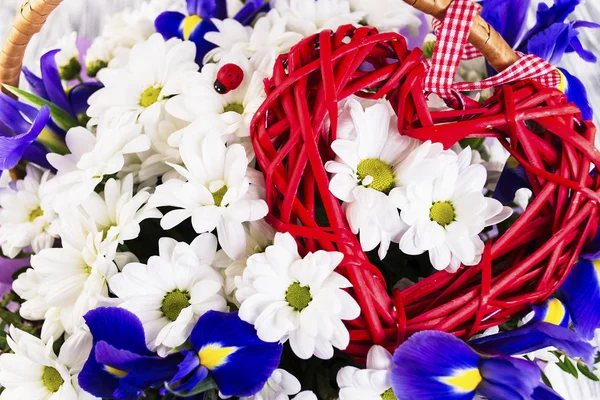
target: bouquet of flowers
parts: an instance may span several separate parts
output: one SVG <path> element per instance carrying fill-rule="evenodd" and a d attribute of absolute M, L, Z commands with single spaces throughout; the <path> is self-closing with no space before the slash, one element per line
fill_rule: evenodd
<path fill-rule="evenodd" d="M 597 382 L 595 330 L 600 327 L 600 206 L 600 153 L 594 146 L 592 111 L 582 82 L 557 65 L 565 53 L 574 52 L 587 62 L 597 60 L 579 41 L 578 30 L 600 28 L 593 22 L 566 20 L 580 0 L 559 0 L 539 6 L 532 20 L 529 1 L 519 0 L 404 0 L 153 0 L 113 16 L 98 37 L 89 40 L 72 33 L 46 52 L 35 65 L 20 66 L 20 56 L 30 38 L 60 1 L 32 0 L 21 9 L 0 58 L 0 79 L 5 93 L 0 94 L 0 230 L 2 293 L 0 308 L 0 400 L 230 398 L 272 400 L 560 399 L 549 378 L 552 370 Z"/>

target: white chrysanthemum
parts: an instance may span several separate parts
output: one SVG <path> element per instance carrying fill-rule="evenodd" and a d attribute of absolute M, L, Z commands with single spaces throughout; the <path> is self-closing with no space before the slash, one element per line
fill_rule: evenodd
<path fill-rule="evenodd" d="M 452 273 L 462 265 L 478 265 L 485 246 L 479 235 L 485 227 L 498 223 L 509 217 L 512 211 L 494 199 L 483 196 L 482 191 L 486 181 L 486 169 L 480 164 L 471 165 L 471 151 L 468 147 L 459 154 L 457 162 L 445 166 L 444 173 L 432 181 L 425 181 L 391 191 L 390 196 L 401 211 L 401 218 L 410 228 L 405 232 L 400 241 L 400 248 L 405 254 L 417 255 L 428 251 L 432 265 L 439 270 L 446 269 Z"/>
<path fill-rule="evenodd" d="M 334 30 L 341 25 L 350 24 L 358 24 L 361 19 L 366 15 L 362 12 L 352 12 L 348 0 L 275 0 L 273 5 L 275 9 L 279 11 L 282 16 L 288 18 L 288 28 L 305 36 L 308 36 L 324 29 L 330 29 Z"/>
<path fill-rule="evenodd" d="M 81 69 L 81 65 L 79 61 L 79 50 L 77 44 L 77 32 L 72 32 L 72 33 L 59 39 L 55 47 L 61 50 L 55 54 L 55 60 L 59 71 L 60 77 L 65 80 L 72 80 L 78 78 L 80 75 Z"/>
<path fill-rule="evenodd" d="M 260 339 L 267 342 L 274 342 L 290 340 L 291 348 L 298 357 L 307 359 L 314 355 L 324 360 L 333 357 L 333 347 L 344 349 L 349 345 L 349 333 L 342 320 L 352 320 L 360 316 L 360 308 L 354 299 L 343 289 L 353 286 L 348 280 L 334 271 L 343 259 L 343 253 L 320 251 L 310 253 L 303 258 L 299 256 L 295 239 L 288 233 L 277 233 L 274 239 L 274 244 L 266 249 L 264 253 L 255 254 L 248 259 L 246 268 L 241 278 L 236 279 L 237 292 L 236 296 L 241 305 L 239 315 L 242 320 L 254 324 Z"/>
<path fill-rule="evenodd" d="M 239 137 L 248 137 L 250 124 L 254 114 L 266 98 L 262 81 L 266 77 L 262 72 L 256 71 L 249 61 L 242 54 L 232 53 L 221 59 L 218 64 L 208 64 L 203 67 L 200 74 L 188 74 L 183 78 L 185 85 L 180 96 L 176 96 L 167 102 L 166 108 L 169 113 L 178 118 L 193 123 L 176 135 L 172 135 L 169 142 L 173 146 L 179 146 L 181 138 L 184 132 L 205 133 L 209 131 L 224 135 L 234 134 Z M 244 76 L 239 87 L 224 94 L 218 93 L 214 87 L 218 72 L 223 66 L 230 63 L 236 64 L 242 69 Z"/>
<path fill-rule="evenodd" d="M 360 369 L 349 366 L 344 367 L 337 373 L 337 383 L 340 388 L 339 397 L 340 400 L 379 400 L 383 399 L 387 400 L 396 398 L 391 388 L 391 378 L 392 356 L 384 347 L 373 345 L 367 355 L 366 369 Z"/>
<path fill-rule="evenodd" d="M 364 20 L 367 25 L 376 27 L 381 31 L 398 31 L 403 28 L 407 28 L 414 32 L 418 30 L 422 22 L 419 17 L 420 13 L 417 9 L 401 1 L 391 0 L 379 0 L 375 1 L 369 0 L 348 0 L 353 11 L 364 13 Z"/>
<path fill-rule="evenodd" d="M 94 93 L 89 99 L 89 106 L 87 113 L 91 118 L 89 125 L 93 126 L 100 122 L 115 126 L 133 123 L 139 123 L 145 126 L 157 125 L 161 118 L 163 106 L 167 99 L 180 93 L 183 83 L 182 78 L 186 72 L 197 72 L 198 66 L 194 61 L 196 51 L 193 43 L 174 38 L 166 42 L 160 34 L 154 34 L 146 41 L 137 43 L 132 49 L 127 64 L 120 68 L 104 68 L 97 75 L 99 81 L 103 83 L 105 87 Z"/>
<path fill-rule="evenodd" d="M 125 165 L 125 155 L 145 151 L 150 148 L 150 139 L 142 133 L 142 128 L 136 124 L 112 129 L 99 129 L 95 135 L 81 126 L 67 131 L 66 142 L 71 154 L 61 155 L 53 153 L 48 154 L 47 159 L 58 171 L 56 178 L 49 181 L 43 194 L 43 202 L 48 202 L 53 209 L 60 211 L 67 211 L 80 204 L 91 194 L 104 177 L 119 173 Z"/>
<path fill-rule="evenodd" d="M 244 397 L 240 397 L 240 400 L 289 400 L 289 397 L 297 393 L 301 390 L 301 385 L 298 379 L 284 369 L 276 369 L 261 390 L 253 396 Z"/>
<path fill-rule="evenodd" d="M 12 288 L 24 301 L 19 309 L 20 315 L 27 320 L 36 321 L 44 321 L 42 327 L 40 338 L 44 341 L 61 336 L 64 332 L 64 327 L 61 321 L 61 315 L 64 310 L 60 307 L 53 307 L 49 306 L 44 296 L 42 296 L 39 290 L 41 278 L 37 272 L 32 267 L 19 275 L 18 279 L 13 282 Z M 64 314 L 66 319 L 71 308 L 67 308 Z"/>
<path fill-rule="evenodd" d="M 290 48 L 302 39 L 302 35 L 296 32 L 287 31 L 287 18 L 281 16 L 277 10 L 272 9 L 264 16 L 257 20 L 253 27 L 247 27 L 234 19 L 220 20 L 216 19 L 212 20 L 219 31 L 209 32 L 205 35 L 205 39 L 218 46 L 205 55 L 205 63 L 212 60 L 218 61 L 226 54 L 234 51 L 243 53 L 249 59 L 258 53 L 260 59 L 255 59 L 256 64 L 261 64 L 263 58 L 269 58 L 268 64 L 272 67 L 267 71 L 270 75 L 274 61 L 277 55 L 288 52 Z"/>
<path fill-rule="evenodd" d="M 97 226 L 103 233 L 105 242 L 112 241 L 123 245 L 124 241 L 138 238 L 140 231 L 140 222 L 149 218 L 159 218 L 163 215 L 155 208 L 149 207 L 145 204 L 151 194 L 146 190 L 141 190 L 134 195 L 133 175 L 129 174 L 122 180 L 109 179 L 104 186 L 104 191 L 100 194 L 93 192 L 81 205 L 88 215 L 92 216 Z"/>
<path fill-rule="evenodd" d="M 160 222 L 163 229 L 170 229 L 191 217 L 192 226 L 197 233 L 211 232 L 216 229 L 221 246 L 230 258 L 237 259 L 244 254 L 246 243 L 243 222 L 260 220 L 269 212 L 265 201 L 261 199 L 262 194 L 257 185 L 251 184 L 247 176 L 251 170 L 247 165 L 247 158 L 244 148 L 237 143 L 227 148 L 217 135 L 209 135 L 202 139 L 197 135 L 185 135 L 180 151 L 185 167 L 173 166 L 187 181 L 172 179 L 158 186 L 149 203 L 152 207 L 167 206 L 176 208 L 165 215 Z"/>
<path fill-rule="evenodd" d="M 235 289 L 236 291 L 235 281 L 236 277 L 242 276 L 243 272 L 246 267 L 247 259 L 254 254 L 261 253 L 272 243 L 275 232 L 276 231 L 263 220 L 244 225 L 246 240 L 246 250 L 242 257 L 236 260 L 231 259 L 222 249 L 217 252 L 215 263 L 215 267 L 219 269 L 225 280 L 225 293 L 229 301 L 237 305 L 239 305 L 235 297 Z"/>
<path fill-rule="evenodd" d="M 360 234 L 360 241 L 364 251 L 371 251 L 379 244 L 379 258 L 384 258 L 389 248 L 390 242 L 398 239 L 400 234 L 407 228 L 400 219 L 396 205 L 389 197 L 390 191 L 395 188 L 432 179 L 443 170 L 445 163 L 456 158 L 454 153 L 444 152 L 441 144 L 423 143 L 398 133 L 396 123 L 387 104 L 376 104 L 364 109 L 358 101 L 351 99 L 345 105 L 340 117 L 338 138 L 330 145 L 337 156 L 336 161 L 326 162 L 325 169 L 333 174 L 329 187 L 331 192 L 342 201 L 347 220 L 353 233 Z"/>
<path fill-rule="evenodd" d="M 114 50 L 109 40 L 104 37 L 100 36 L 95 38 L 87 51 L 84 59 L 86 70 L 86 74 L 90 77 L 96 77 L 99 71 L 107 67 L 114 56 Z"/>
<path fill-rule="evenodd" d="M 178 119 L 165 112 L 159 123 L 154 126 L 150 126 L 145 129 L 146 135 L 150 138 L 151 144 L 151 149 L 143 153 L 136 154 L 142 160 L 137 173 L 139 181 L 144 182 L 153 178 L 162 177 L 163 182 L 175 177 L 179 176 L 170 164 L 182 165 L 182 159 L 178 148 L 169 144 L 170 137 L 186 127 L 188 123 Z"/>
<path fill-rule="evenodd" d="M 111 278 L 109 284 L 110 290 L 118 296 L 121 301 L 120 306 L 129 310 L 139 316 L 146 332 L 146 340 L 150 349 L 157 349 L 158 353 L 164 356 L 172 349 L 184 343 L 187 339 L 199 317 L 209 310 L 226 311 L 227 305 L 222 290 L 223 283 L 221 277 L 212 267 L 217 247 L 217 240 L 213 234 L 208 233 L 198 236 L 190 245 L 167 238 L 160 238 L 159 243 L 159 255 L 150 257 L 147 264 L 134 263 L 126 265 L 122 272 Z"/>
<path fill-rule="evenodd" d="M 30 246 L 36 254 L 45 248 L 52 247 L 55 239 L 58 235 L 56 224 L 56 214 L 46 206 L 42 204 L 41 197 L 47 183 L 53 176 L 49 170 L 44 170 L 29 163 L 26 167 L 26 175 L 24 179 L 16 181 L 13 186 L 0 191 L 0 244 L 3 254 L 10 258 L 16 257 L 23 248 Z"/>
<path fill-rule="evenodd" d="M 4 388 L 0 400 L 21 400 L 25 399 L 46 400 L 89 400 L 97 398 L 80 389 L 77 381 L 78 375 L 92 348 L 92 339 L 90 334 L 86 332 L 80 332 L 68 338 L 62 346 L 58 357 L 54 354 L 52 340 L 46 343 L 30 334 L 11 326 L 6 340 L 14 353 L 7 353 L 0 355 L 0 383 Z"/>
<path fill-rule="evenodd" d="M 136 258 L 130 253 L 117 252 L 118 241 L 114 238 L 107 238 L 102 225 L 94 220 L 95 214 L 103 218 L 103 211 L 89 206 L 90 215 L 81 208 L 74 208 L 65 216 L 61 218 L 59 231 L 62 247 L 45 249 L 30 258 L 34 272 L 20 275 L 14 284 L 18 291 L 26 295 L 25 299 L 32 303 L 24 312 L 39 315 L 45 310 L 44 319 L 50 314 L 53 318 L 44 320 L 44 329 L 56 332 L 63 329 L 70 334 L 83 324 L 83 314 L 99 305 L 100 301 L 108 296 L 107 280 L 118 272 L 118 267 Z M 123 228 L 131 226 L 132 222 L 123 224 Z M 57 318 L 62 326 L 56 326 Z M 45 327 L 47 323 L 52 326 Z"/>

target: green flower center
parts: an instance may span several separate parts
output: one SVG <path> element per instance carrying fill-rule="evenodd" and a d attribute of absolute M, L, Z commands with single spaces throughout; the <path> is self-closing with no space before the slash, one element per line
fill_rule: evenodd
<path fill-rule="evenodd" d="M 449 201 L 444 201 L 434 202 L 430 210 L 430 219 L 436 222 L 443 227 L 453 222 L 455 218 L 455 211 L 453 206 Z"/>
<path fill-rule="evenodd" d="M 384 400 L 397 400 L 397 398 L 394 393 L 391 387 L 384 392 L 381 394 L 381 398 Z"/>
<path fill-rule="evenodd" d="M 30 222 L 34 222 L 37 218 L 44 215 L 44 211 L 40 208 L 38 207 L 36 210 L 32 211 L 29 218 Z"/>
<path fill-rule="evenodd" d="M 69 60 L 68 64 L 64 65 L 59 68 L 59 74 L 61 79 L 69 81 L 76 79 L 80 74 L 82 69 L 81 65 L 76 57 L 74 57 Z"/>
<path fill-rule="evenodd" d="M 297 311 L 301 311 L 307 307 L 311 303 L 312 299 L 309 286 L 301 286 L 299 282 L 295 282 L 289 286 L 286 292 L 285 298 L 288 303 L 291 307 Z"/>
<path fill-rule="evenodd" d="M 232 111 L 239 114 L 243 114 L 244 110 L 244 106 L 242 104 L 236 103 L 230 103 L 224 108 L 224 112 L 230 112 Z"/>
<path fill-rule="evenodd" d="M 425 58 L 430 59 L 432 58 L 436 43 L 435 41 L 426 41 L 423 46 L 423 54 Z"/>
<path fill-rule="evenodd" d="M 219 207 L 220 207 L 223 199 L 228 190 L 227 186 L 225 185 L 219 189 L 214 192 L 212 192 L 212 195 L 214 200 L 214 204 Z"/>
<path fill-rule="evenodd" d="M 42 376 L 42 381 L 44 385 L 48 391 L 53 393 L 58 391 L 64 382 L 64 381 L 59 372 L 53 367 L 45 366 Z"/>
<path fill-rule="evenodd" d="M 86 72 L 88 76 L 92 78 L 95 77 L 100 70 L 105 68 L 108 66 L 108 62 L 107 62 L 103 60 L 98 60 L 89 64 L 86 68 Z"/>
<path fill-rule="evenodd" d="M 162 88 L 161 86 L 154 86 L 146 89 L 144 91 L 141 95 L 140 101 L 140 105 L 143 107 L 148 107 L 157 102 L 161 92 Z"/>
<path fill-rule="evenodd" d="M 77 115 L 77 119 L 80 125 L 86 127 L 91 118 L 85 112 Z"/>
<path fill-rule="evenodd" d="M 365 178 L 370 177 L 365 186 L 387 194 L 395 185 L 395 179 L 392 167 L 387 163 L 379 159 L 371 158 L 362 160 L 358 165 L 357 170 L 358 177 L 362 182 Z"/>
<path fill-rule="evenodd" d="M 174 321 L 178 318 L 179 315 L 182 310 L 190 305 L 190 294 L 186 291 L 182 291 L 177 289 L 166 294 L 163 300 L 161 310 L 163 313 L 169 320 Z"/>

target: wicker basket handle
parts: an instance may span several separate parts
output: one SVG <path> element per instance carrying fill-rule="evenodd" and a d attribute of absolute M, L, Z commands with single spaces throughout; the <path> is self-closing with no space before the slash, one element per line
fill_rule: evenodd
<path fill-rule="evenodd" d="M 21 6 L 14 19 L 10 30 L 0 53 L 0 82 L 17 87 L 22 67 L 22 63 L 26 48 L 32 37 L 41 30 L 48 16 L 63 0 L 27 0 Z"/>
<path fill-rule="evenodd" d="M 519 60 L 519 57 L 498 32 L 491 27 L 483 18 L 477 15 L 474 20 L 468 39 L 471 44 L 485 57 L 488 62 L 497 72 L 501 72 L 509 67 Z M 439 20 L 443 20 L 447 10 L 453 0 L 401 0 L 406 3 L 423 12 Z"/>
<path fill-rule="evenodd" d="M 25 50 L 33 35 L 41 30 L 49 14 L 60 4 L 63 0 L 26 0 L 15 17 L 7 38 L 4 42 L 0 56 L 0 82 L 17 87 L 19 80 Z M 493 68 L 499 72 L 507 68 L 519 59 L 518 55 L 514 52 L 502 37 L 486 22 L 478 15 L 475 20 L 469 36 L 470 43 L 479 50 Z M 448 7 L 453 0 L 401 0 L 406 3 L 442 21 Z"/>

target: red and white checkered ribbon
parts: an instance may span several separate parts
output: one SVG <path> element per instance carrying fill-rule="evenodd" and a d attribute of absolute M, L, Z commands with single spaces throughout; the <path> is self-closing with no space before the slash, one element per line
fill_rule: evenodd
<path fill-rule="evenodd" d="M 475 52 L 480 55 L 478 51 L 468 43 L 468 37 L 475 17 L 479 12 L 479 6 L 468 0 L 454 0 L 448 8 L 443 22 L 436 21 L 433 26 L 438 26 L 436 43 L 432 59 L 424 61 L 429 70 L 424 87 L 426 91 L 435 93 L 444 99 L 452 99 L 461 98 L 460 91 L 472 91 L 486 89 L 521 80 L 534 80 L 547 87 L 554 87 L 560 83 L 561 77 L 557 69 L 542 59 L 534 55 L 526 55 L 518 52 L 520 59 L 507 69 L 498 74 L 479 82 L 465 82 L 455 83 L 454 79 L 461 59 L 474 58 Z"/>

